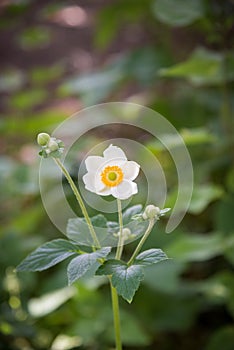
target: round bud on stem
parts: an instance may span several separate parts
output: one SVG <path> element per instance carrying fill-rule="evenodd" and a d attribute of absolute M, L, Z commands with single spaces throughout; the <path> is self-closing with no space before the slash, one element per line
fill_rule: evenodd
<path fill-rule="evenodd" d="M 46 133 L 39 133 L 37 137 L 37 141 L 38 145 L 42 146 L 46 146 L 49 143 L 50 139 L 50 135 Z"/>
<path fill-rule="evenodd" d="M 58 143 L 54 140 L 50 140 L 48 146 L 49 150 L 52 152 L 57 151 L 59 148 Z"/>
<path fill-rule="evenodd" d="M 124 240 L 128 240 L 131 236 L 131 230 L 128 228 L 123 228 L 123 233 L 122 231 L 123 238 Z"/>
<path fill-rule="evenodd" d="M 122 240 L 125 241 L 135 237 L 135 235 L 130 232 L 132 231 L 128 228 L 123 228 L 122 233 Z M 114 233 L 115 238 L 116 237 L 120 237 L 120 232 L 116 233 Z"/>
<path fill-rule="evenodd" d="M 142 216 L 144 220 L 151 219 L 158 219 L 158 218 L 160 215 L 160 208 L 153 205 L 149 205 L 147 206 L 146 206 L 145 210 Z"/>

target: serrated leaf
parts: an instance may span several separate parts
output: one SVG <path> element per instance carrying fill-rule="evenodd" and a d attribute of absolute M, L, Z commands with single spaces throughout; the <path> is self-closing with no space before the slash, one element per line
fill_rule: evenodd
<path fill-rule="evenodd" d="M 131 221 L 132 216 L 133 216 L 140 213 L 142 210 L 142 205 L 140 204 L 136 205 L 135 205 L 126 209 L 123 213 L 123 224 L 125 225 Z"/>
<path fill-rule="evenodd" d="M 112 284 L 116 289 L 119 295 L 120 295 L 126 300 L 130 303 L 133 299 L 135 293 L 144 277 L 144 273 L 142 267 L 139 265 L 133 265 L 129 266 L 125 263 L 121 261 L 112 259 L 114 260 L 109 260 L 101 266 L 98 270 L 96 274 L 101 275 L 112 275 Z"/>
<path fill-rule="evenodd" d="M 45 244 L 38 248 L 24 259 L 17 268 L 18 271 L 41 271 L 49 268 L 55 265 L 69 257 L 77 252 L 79 248 L 74 244 L 66 240 L 61 239 L 57 239 L 50 242 L 45 243 Z"/>
<path fill-rule="evenodd" d="M 87 253 L 80 255 L 72 260 L 69 264 L 67 269 L 68 279 L 69 285 L 70 285 L 78 279 L 85 275 L 89 270 L 94 269 L 93 274 L 99 266 L 100 265 L 97 260 L 103 258 L 104 258 L 110 253 L 111 249 L 110 247 L 105 247 L 101 249 L 91 253 Z"/>
<path fill-rule="evenodd" d="M 160 261 L 168 259 L 167 255 L 160 249 L 149 249 L 139 254 L 136 258 L 134 264 L 137 264 L 143 266 L 147 266 L 158 263 Z"/>

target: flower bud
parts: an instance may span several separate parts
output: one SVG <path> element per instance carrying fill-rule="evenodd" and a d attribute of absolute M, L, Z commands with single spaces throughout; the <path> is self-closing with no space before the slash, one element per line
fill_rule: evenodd
<path fill-rule="evenodd" d="M 122 231 L 123 238 L 124 240 L 128 240 L 131 236 L 131 230 L 128 228 L 123 228 L 123 233 Z"/>
<path fill-rule="evenodd" d="M 37 143 L 41 146 L 46 146 L 50 140 L 50 135 L 46 133 L 39 133 L 37 137 Z"/>
<path fill-rule="evenodd" d="M 50 140 L 48 146 L 49 151 L 52 152 L 57 151 L 59 148 L 58 143 L 54 140 Z"/>
<path fill-rule="evenodd" d="M 128 228 L 123 228 L 122 234 L 122 238 L 124 242 L 125 241 L 129 239 L 131 239 L 135 237 L 135 235 L 130 232 L 132 231 Z M 114 234 L 115 237 L 119 237 L 120 236 L 120 232 Z"/>
<path fill-rule="evenodd" d="M 160 215 L 160 208 L 153 205 L 150 205 L 146 206 L 145 210 L 142 216 L 144 220 L 151 219 L 158 219 Z"/>

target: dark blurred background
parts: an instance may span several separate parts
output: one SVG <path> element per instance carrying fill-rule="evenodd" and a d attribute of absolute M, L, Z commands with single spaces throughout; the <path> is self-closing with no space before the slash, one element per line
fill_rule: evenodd
<path fill-rule="evenodd" d="M 173 260 L 159 264 L 148 270 L 144 283 L 131 306 L 121 300 L 124 349 L 193 350 L 234 350 L 234 344 L 234 154 L 233 88 L 234 74 L 234 0 L 160 0 L 90 1 L 0 0 L 0 131 L 1 135 L 0 148 L 1 219 L 0 238 L 0 350 L 59 350 L 80 349 L 101 350 L 113 348 L 113 331 L 110 299 L 108 287 L 103 280 L 84 279 L 70 287 L 66 287 L 66 262 L 42 273 L 15 273 L 15 267 L 25 255 L 44 242 L 62 236 L 49 220 L 41 202 L 38 183 L 38 159 L 35 138 L 38 132 L 53 130 L 56 125 L 84 107 L 103 102 L 118 101 L 135 102 L 155 109 L 170 121 L 182 135 L 192 157 L 195 179 L 193 197 L 187 214 L 180 226 L 170 235 L 164 234 L 166 221 L 161 221 L 145 246 L 162 248 Z M 157 157 L 163 165 L 169 190 L 166 206 L 173 206 L 177 186 L 170 156 L 157 142 L 136 131 L 136 135 Z M 88 151 L 91 145 L 104 138 L 121 136 L 121 130 L 107 130 L 103 133 L 98 131 L 86 136 L 82 152 Z"/>

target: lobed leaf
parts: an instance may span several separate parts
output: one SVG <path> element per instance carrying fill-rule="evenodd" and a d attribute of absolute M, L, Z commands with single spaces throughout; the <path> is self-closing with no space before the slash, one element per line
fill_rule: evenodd
<path fill-rule="evenodd" d="M 139 265 L 133 265 L 129 266 L 125 263 L 121 261 L 112 259 L 114 260 L 109 260 L 101 266 L 98 270 L 96 274 L 101 275 L 112 275 L 112 284 L 116 289 L 119 295 L 120 295 L 126 300 L 130 303 L 133 299 L 135 293 L 139 287 L 140 283 L 144 277 L 144 273 L 142 267 Z"/>

